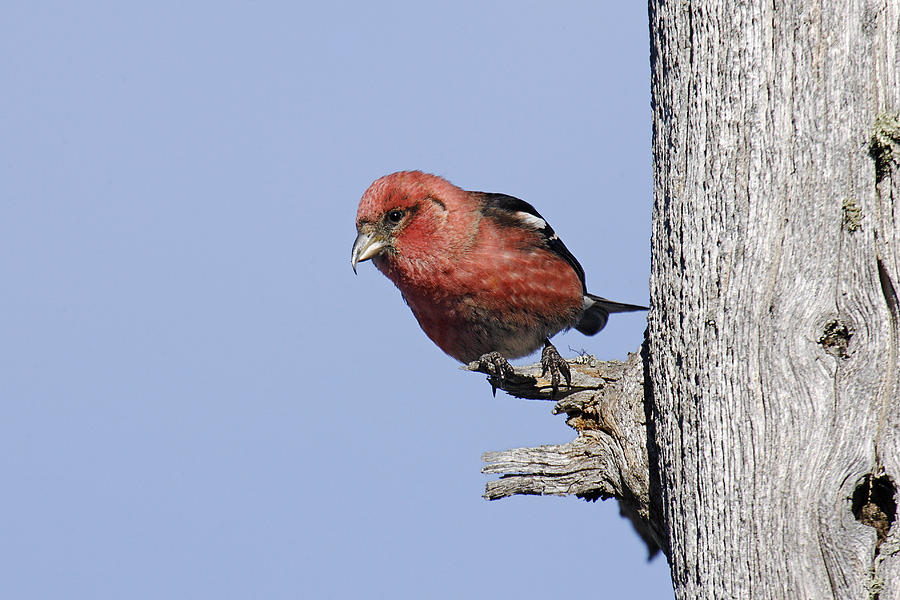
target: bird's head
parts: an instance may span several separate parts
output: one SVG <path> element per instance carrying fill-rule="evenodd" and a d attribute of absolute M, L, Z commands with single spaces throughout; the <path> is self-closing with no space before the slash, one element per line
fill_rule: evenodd
<path fill-rule="evenodd" d="M 383 263 L 395 263 L 400 259 L 426 261 L 431 257 L 447 253 L 453 230 L 462 225 L 458 217 L 450 218 L 451 212 L 457 212 L 471 203 L 466 192 L 440 177 L 417 171 L 403 171 L 384 176 L 373 182 L 361 199 L 356 218 L 357 237 L 352 249 L 351 263 L 355 273 L 358 263 L 372 258 L 380 269 Z"/>

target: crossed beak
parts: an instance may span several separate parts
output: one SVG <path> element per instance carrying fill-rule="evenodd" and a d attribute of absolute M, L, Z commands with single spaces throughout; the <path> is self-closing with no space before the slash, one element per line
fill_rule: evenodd
<path fill-rule="evenodd" d="M 357 263 L 370 259 L 382 252 L 389 245 L 388 241 L 381 236 L 373 232 L 360 231 L 353 245 L 351 256 L 351 264 L 355 274 Z"/>

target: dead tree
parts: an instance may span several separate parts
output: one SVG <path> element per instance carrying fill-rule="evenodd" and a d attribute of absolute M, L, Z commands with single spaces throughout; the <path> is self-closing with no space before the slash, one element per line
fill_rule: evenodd
<path fill-rule="evenodd" d="M 488 499 L 517 494 L 574 494 L 586 498 L 615 497 L 651 546 L 658 545 L 668 557 L 677 598 L 900 598 L 900 527 L 895 526 L 900 478 L 900 168 L 900 0 L 792 2 L 670 2 L 650 0 L 654 182 L 649 327 L 643 348 L 624 363 L 593 363 L 586 357 L 573 366 L 576 382 L 556 406 L 579 433 L 571 444 L 485 454 L 485 472 L 503 475 L 486 487 Z M 546 381 L 522 375 L 507 390 L 523 397 L 547 396 Z"/>

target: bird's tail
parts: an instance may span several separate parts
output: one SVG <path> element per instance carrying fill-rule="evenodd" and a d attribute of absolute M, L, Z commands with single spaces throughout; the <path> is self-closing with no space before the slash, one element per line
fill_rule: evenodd
<path fill-rule="evenodd" d="M 578 331 L 586 335 L 594 335 L 605 327 L 610 313 L 627 312 L 644 310 L 648 310 L 647 307 L 642 306 L 611 301 L 592 294 L 585 294 L 583 298 L 584 304 L 584 309 L 581 317 L 575 326 Z"/>

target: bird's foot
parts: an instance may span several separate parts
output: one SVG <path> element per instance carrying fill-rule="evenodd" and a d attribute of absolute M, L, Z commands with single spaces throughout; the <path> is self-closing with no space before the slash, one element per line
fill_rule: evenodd
<path fill-rule="evenodd" d="M 564 377 L 567 387 L 571 387 L 571 373 L 570 368 L 567 362 L 550 342 L 546 341 L 543 349 L 541 358 L 542 376 L 546 375 L 549 371 L 551 377 L 552 397 L 556 397 L 561 380 Z"/>
<path fill-rule="evenodd" d="M 495 351 L 484 354 L 476 361 L 469 364 L 468 369 L 484 372 L 489 375 L 488 379 L 491 384 L 493 396 L 496 397 L 496 391 L 498 387 L 502 388 L 505 382 L 515 376 L 515 370 L 509 363 L 506 358 L 499 353 Z"/>

